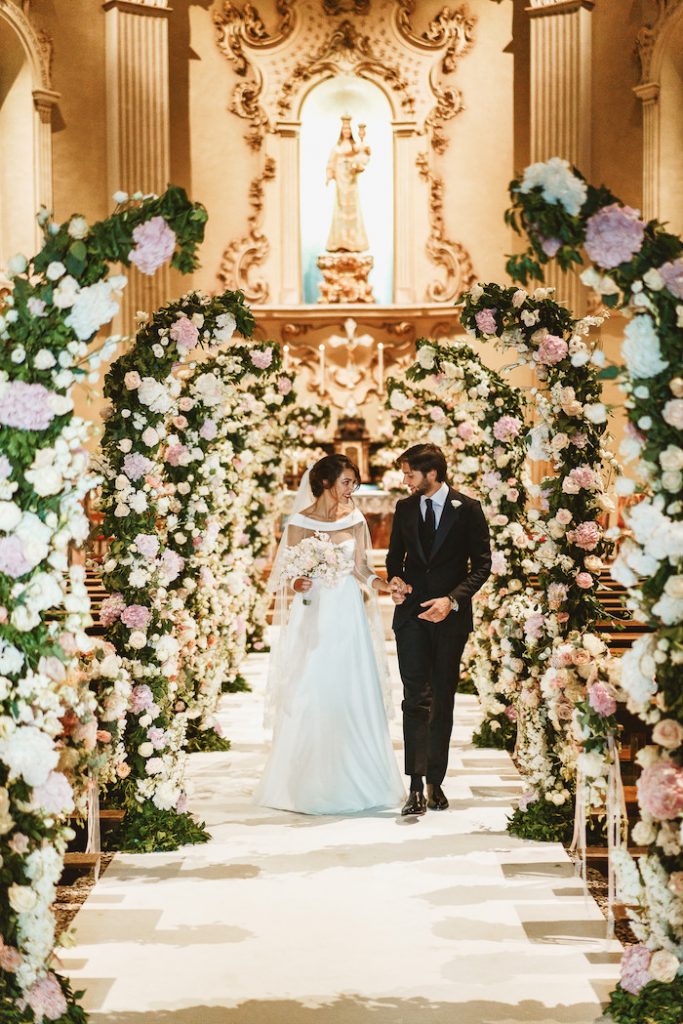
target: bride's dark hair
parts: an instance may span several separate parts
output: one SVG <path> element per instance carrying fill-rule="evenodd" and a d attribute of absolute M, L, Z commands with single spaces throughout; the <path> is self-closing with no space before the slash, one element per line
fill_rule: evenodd
<path fill-rule="evenodd" d="M 310 470 L 309 482 L 314 497 L 319 498 L 325 489 L 331 487 L 346 469 L 350 471 L 355 475 L 358 487 L 362 481 L 358 467 L 344 455 L 335 454 L 326 456 L 317 462 Z"/>

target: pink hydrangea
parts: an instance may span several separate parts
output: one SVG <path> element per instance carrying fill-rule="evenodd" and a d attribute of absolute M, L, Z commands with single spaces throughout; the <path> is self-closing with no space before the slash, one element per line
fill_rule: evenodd
<path fill-rule="evenodd" d="M 126 602 L 121 593 L 115 593 L 104 599 L 101 606 L 99 616 L 100 622 L 105 628 L 110 626 L 120 618 L 122 612 L 126 606 Z"/>
<path fill-rule="evenodd" d="M 601 534 L 600 528 L 596 522 L 592 521 L 586 521 L 579 524 L 574 531 L 567 531 L 567 538 L 575 545 L 583 550 L 591 551 L 597 546 L 600 540 Z"/>
<path fill-rule="evenodd" d="M 159 549 L 159 539 L 154 535 L 138 533 L 134 539 L 135 546 L 140 554 L 147 558 L 152 559 L 156 557 Z"/>
<path fill-rule="evenodd" d="M 497 327 L 495 316 L 495 309 L 491 308 L 485 308 L 475 313 L 475 320 L 478 328 L 482 333 L 491 335 L 496 333 Z"/>
<path fill-rule="evenodd" d="M 430 418 L 433 422 L 438 423 L 442 422 L 446 419 L 446 415 L 443 409 L 439 406 L 431 406 L 429 410 L 429 414 Z"/>
<path fill-rule="evenodd" d="M 597 682 L 588 690 L 588 698 L 590 706 L 600 715 L 606 717 L 613 715 L 616 711 L 617 705 L 613 690 L 606 684 L 601 682 Z"/>
<path fill-rule="evenodd" d="M 170 330 L 170 337 L 175 341 L 178 348 L 181 352 L 187 352 L 194 348 L 198 344 L 199 336 L 198 328 L 192 322 L 189 318 L 183 316 L 175 321 Z"/>
<path fill-rule="evenodd" d="M 277 386 L 279 394 L 285 396 L 291 393 L 293 386 L 291 379 L 287 377 L 278 378 Z"/>
<path fill-rule="evenodd" d="M 186 464 L 187 458 L 189 455 L 189 451 L 185 445 L 181 444 L 176 444 L 168 447 L 166 451 L 165 459 L 170 465 L 175 467 Z"/>
<path fill-rule="evenodd" d="M 254 366 L 259 369 L 267 369 L 272 363 L 273 356 L 272 349 L 270 347 L 263 350 L 255 350 L 251 352 L 251 361 Z"/>
<path fill-rule="evenodd" d="M 17 429 L 30 430 L 34 431 L 47 429 L 56 415 L 48 403 L 52 393 L 41 384 L 29 384 L 19 380 L 10 383 L 0 398 L 0 424 Z"/>
<path fill-rule="evenodd" d="M 659 272 L 663 279 L 668 290 L 678 299 L 683 299 L 683 257 L 680 257 L 675 260 L 667 262 L 659 268 Z"/>
<path fill-rule="evenodd" d="M 26 556 L 20 538 L 14 535 L 0 537 L 0 572 L 17 579 L 24 575 L 35 566 Z"/>
<path fill-rule="evenodd" d="M 548 585 L 547 597 L 549 606 L 552 610 L 558 610 L 565 603 L 568 593 L 568 589 L 566 585 L 561 583 L 553 582 Z"/>
<path fill-rule="evenodd" d="M 121 614 L 121 620 L 129 629 L 143 630 L 147 627 L 151 619 L 151 610 L 143 605 L 133 604 L 127 606 Z"/>
<path fill-rule="evenodd" d="M 213 440 L 217 435 L 217 426 L 215 421 L 208 417 L 203 423 L 199 431 L 200 437 L 208 441 Z"/>
<path fill-rule="evenodd" d="M 460 423 L 457 428 L 457 434 L 462 440 L 467 441 L 471 440 L 474 434 L 474 426 L 467 420 Z"/>
<path fill-rule="evenodd" d="M 33 1012 L 38 1021 L 44 1018 L 51 1021 L 56 1021 L 67 1012 L 67 1002 L 61 987 L 55 975 L 51 972 L 45 976 L 38 979 L 26 993 L 26 1002 Z"/>
<path fill-rule="evenodd" d="M 562 245 L 561 239 L 554 237 L 547 237 L 539 236 L 539 241 L 543 251 L 549 258 L 553 258 L 558 252 Z"/>
<path fill-rule="evenodd" d="M 137 226 L 133 231 L 133 237 L 136 247 L 129 252 L 128 257 L 131 262 L 135 264 L 142 273 L 151 276 L 165 263 L 172 257 L 177 241 L 175 232 L 169 227 L 163 217 L 157 216 Z"/>
<path fill-rule="evenodd" d="M 532 614 L 524 623 L 524 631 L 528 639 L 535 641 L 541 640 L 545 623 L 545 616 L 541 612 Z"/>
<path fill-rule="evenodd" d="M 509 566 L 504 552 L 495 550 L 491 554 L 491 572 L 495 575 L 504 575 L 508 570 Z"/>
<path fill-rule="evenodd" d="M 578 572 L 575 577 L 576 584 L 582 589 L 590 589 L 593 585 L 594 581 L 592 575 L 587 572 Z"/>
<path fill-rule="evenodd" d="M 638 802 L 644 812 L 659 820 L 675 820 L 683 811 L 683 768 L 668 758 L 661 758 L 643 769 L 637 783 Z"/>
<path fill-rule="evenodd" d="M 153 727 L 148 730 L 148 738 L 155 750 L 161 749 L 167 744 L 167 735 L 164 729 L 157 727 Z"/>
<path fill-rule="evenodd" d="M 503 442 L 511 440 L 519 435 L 521 427 L 521 421 L 516 417 L 505 415 L 493 424 L 493 434 L 496 439 Z"/>
<path fill-rule="evenodd" d="M 538 362 L 544 365 L 555 365 L 562 361 L 568 354 L 568 346 L 566 341 L 562 337 L 546 334 L 541 343 L 537 351 L 534 355 L 534 359 Z"/>
<path fill-rule="evenodd" d="M 481 483 L 484 488 L 488 490 L 492 490 L 497 487 L 502 483 L 502 478 L 500 473 L 496 471 L 487 471 L 482 476 Z"/>
<path fill-rule="evenodd" d="M 130 707 L 133 713 L 138 714 L 150 710 L 154 705 L 154 701 L 152 692 L 150 688 L 147 684 L 138 684 L 133 689 L 131 694 Z"/>
<path fill-rule="evenodd" d="M 176 552 L 170 549 L 166 549 L 161 556 L 161 562 L 165 576 L 169 582 L 173 582 L 180 574 L 183 570 L 185 565 L 185 559 Z"/>
<path fill-rule="evenodd" d="M 123 461 L 123 470 L 126 476 L 132 481 L 136 481 L 151 471 L 154 467 L 153 462 L 146 457 L 139 453 L 133 452 L 126 455 Z"/>
<path fill-rule="evenodd" d="M 633 995 L 637 995 L 641 990 L 652 978 L 648 970 L 651 959 L 651 952 L 642 944 L 626 947 L 621 963 L 621 973 L 620 984 L 623 989 Z"/>
<path fill-rule="evenodd" d="M 630 260 L 642 247 L 645 225 L 641 219 L 639 211 L 627 206 L 621 206 L 617 202 L 602 208 L 587 221 L 584 247 L 590 259 L 605 269 L 612 269 Z"/>

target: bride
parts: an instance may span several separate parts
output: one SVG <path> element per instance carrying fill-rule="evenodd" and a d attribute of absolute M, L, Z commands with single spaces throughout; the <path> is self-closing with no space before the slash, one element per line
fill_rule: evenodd
<path fill-rule="evenodd" d="M 376 575 L 368 564 L 369 532 L 364 517 L 351 498 L 361 479 L 357 468 L 346 456 L 332 455 L 319 460 L 304 477 L 281 542 L 271 578 L 271 588 L 278 592 L 277 622 L 280 626 L 270 659 L 267 720 L 274 725 L 272 750 L 254 800 L 260 805 L 312 814 L 348 814 L 368 809 L 394 807 L 401 803 L 405 792 L 388 733 L 387 712 L 390 708 L 388 668 L 376 592 L 390 592 L 389 584 Z M 342 548 L 343 573 L 332 586 L 304 577 L 290 579 L 285 572 L 288 551 L 303 540 L 321 534 Z"/>

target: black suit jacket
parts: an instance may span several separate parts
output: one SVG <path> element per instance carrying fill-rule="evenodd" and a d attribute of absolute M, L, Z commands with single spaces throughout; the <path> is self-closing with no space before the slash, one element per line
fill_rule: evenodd
<path fill-rule="evenodd" d="M 387 568 L 389 580 L 396 576 L 412 586 L 413 590 L 403 604 L 395 606 L 394 628 L 398 629 L 404 622 L 425 610 L 419 604 L 429 599 L 448 596 L 458 604 L 457 610 L 452 611 L 440 625 L 447 624 L 454 632 L 467 634 L 473 627 L 471 599 L 490 575 L 491 561 L 489 530 L 479 502 L 451 488 L 443 509 L 430 558 L 426 558 L 419 536 L 420 497 L 417 493 L 397 502 L 387 557 Z M 455 508 L 452 502 L 461 503 Z"/>

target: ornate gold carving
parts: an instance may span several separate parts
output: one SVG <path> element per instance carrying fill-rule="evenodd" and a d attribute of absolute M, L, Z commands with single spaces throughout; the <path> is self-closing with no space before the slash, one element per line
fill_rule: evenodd
<path fill-rule="evenodd" d="M 279 115 L 284 116 L 290 112 L 293 97 L 303 83 L 317 76 L 333 75 L 341 71 L 362 76 L 369 74 L 378 77 L 392 87 L 400 96 L 401 105 L 406 114 L 413 114 L 415 104 L 407 82 L 401 74 L 397 66 L 386 63 L 373 52 L 369 36 L 361 34 L 352 21 L 345 19 L 332 30 L 319 50 L 310 61 L 298 63 L 283 86 L 278 104 Z"/>
<path fill-rule="evenodd" d="M 236 73 L 245 79 L 234 87 L 229 109 L 238 116 L 250 122 L 250 129 L 244 137 L 252 150 L 259 150 L 270 127 L 267 115 L 260 102 L 263 84 L 261 76 L 245 55 L 243 43 L 254 49 L 271 48 L 285 41 L 293 30 L 295 22 L 294 11 L 294 0 L 278 0 L 276 7 L 280 20 L 275 33 L 269 34 L 257 8 L 249 2 L 241 10 L 230 0 L 225 0 L 222 10 L 214 12 L 213 17 L 219 49 L 234 66 Z"/>
<path fill-rule="evenodd" d="M 247 235 L 237 242 L 232 242 L 223 255 L 218 277 L 224 288 L 239 289 L 243 291 L 247 300 L 254 302 L 267 302 L 269 297 L 269 285 L 263 277 L 252 277 L 251 270 L 263 261 L 270 250 L 270 245 L 266 237 L 260 229 L 263 217 L 265 183 L 275 177 L 276 164 L 273 158 L 267 156 L 262 173 L 252 180 L 249 190 L 249 201 L 252 211 L 248 218 L 249 231 Z"/>
<path fill-rule="evenodd" d="M 325 14 L 329 16 L 339 16 L 348 13 L 359 15 L 364 15 L 368 13 L 370 8 L 370 0 L 322 0 L 322 7 Z"/>
<path fill-rule="evenodd" d="M 34 74 L 34 87 L 52 92 L 52 73 L 53 45 L 51 37 L 44 31 L 36 29 L 29 18 L 29 12 L 28 5 L 21 9 L 11 0 L 0 0 L 0 17 L 4 17 L 14 28 L 26 44 Z"/>
<path fill-rule="evenodd" d="M 371 303 L 375 301 L 368 276 L 374 264 L 373 256 L 349 252 L 341 253 L 329 253 L 319 256 L 316 262 L 323 275 L 323 280 L 319 286 L 319 303 Z"/>
<path fill-rule="evenodd" d="M 658 38 L 669 19 L 677 9 L 681 6 L 682 0 L 650 0 L 650 17 L 648 23 L 642 26 L 636 38 L 636 49 L 641 65 L 641 83 L 649 83 L 651 79 L 653 55 Z"/>
<path fill-rule="evenodd" d="M 444 192 L 444 181 L 431 170 L 427 153 L 422 153 L 417 156 L 417 164 L 420 175 L 427 181 L 429 188 L 429 207 L 431 232 L 426 246 L 428 254 L 435 264 L 445 269 L 445 281 L 437 279 L 428 285 L 427 296 L 429 300 L 440 303 L 455 300 L 475 283 L 475 275 L 470 256 L 461 244 L 450 240 L 446 237 L 443 212 Z"/>

